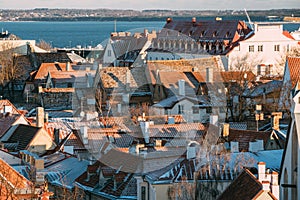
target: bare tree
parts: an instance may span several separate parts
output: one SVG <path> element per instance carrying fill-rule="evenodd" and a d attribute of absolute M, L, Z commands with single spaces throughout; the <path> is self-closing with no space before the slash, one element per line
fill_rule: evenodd
<path fill-rule="evenodd" d="M 2 92 L 4 87 L 7 87 L 10 96 L 12 96 L 11 91 L 14 93 L 14 82 L 18 80 L 25 76 L 26 71 L 23 65 L 18 64 L 19 59 L 18 55 L 14 52 L 14 47 L 11 42 L 7 42 L 2 44 L 2 51 L 0 51 L 0 85 L 2 89 Z"/>
<path fill-rule="evenodd" d="M 171 186 L 168 189 L 168 194 L 169 200 L 195 200 L 195 183 L 188 182 L 187 177 L 186 179 L 185 175 L 179 183 L 175 183 Z"/>
<path fill-rule="evenodd" d="M 37 42 L 37 45 L 38 47 L 47 51 L 51 51 L 53 49 L 52 45 L 44 40 L 40 40 L 38 44 Z"/>

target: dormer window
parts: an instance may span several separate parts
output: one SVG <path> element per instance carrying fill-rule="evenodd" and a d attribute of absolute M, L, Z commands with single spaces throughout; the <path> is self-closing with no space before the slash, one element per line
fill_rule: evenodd
<path fill-rule="evenodd" d="M 213 33 L 213 37 L 216 37 L 218 33 L 216 32 L 218 31 L 214 31 Z"/>
<path fill-rule="evenodd" d="M 200 36 L 201 37 L 203 37 L 205 35 L 205 31 L 201 31 Z"/>
<path fill-rule="evenodd" d="M 225 37 L 228 38 L 230 36 L 230 32 L 228 31 L 227 30 Z"/>

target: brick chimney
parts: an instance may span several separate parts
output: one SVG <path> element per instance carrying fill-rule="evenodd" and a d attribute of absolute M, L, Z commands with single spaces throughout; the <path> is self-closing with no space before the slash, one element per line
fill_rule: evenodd
<path fill-rule="evenodd" d="M 229 135 L 229 127 L 230 129 L 229 123 L 224 123 L 223 126 L 223 131 L 222 136 L 224 137 L 228 137 Z"/>
<path fill-rule="evenodd" d="M 273 112 L 272 115 L 272 128 L 275 130 L 280 130 L 279 125 L 280 125 L 279 120 L 282 119 L 282 112 Z"/>
<path fill-rule="evenodd" d="M 44 108 L 42 107 L 37 107 L 36 110 L 36 126 L 39 127 L 43 127 L 44 125 Z"/>

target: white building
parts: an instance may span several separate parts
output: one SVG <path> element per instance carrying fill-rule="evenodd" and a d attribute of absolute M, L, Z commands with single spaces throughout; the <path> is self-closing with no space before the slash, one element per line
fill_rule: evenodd
<path fill-rule="evenodd" d="M 244 40 L 240 41 L 238 45 L 230 52 L 227 54 L 229 70 L 232 70 L 240 67 L 241 63 L 247 63 L 248 67 L 252 67 L 253 71 L 258 75 L 282 75 L 284 67 L 286 53 L 293 47 L 297 46 L 298 42 L 286 31 L 283 31 L 283 25 L 279 23 L 254 23 L 254 33 Z"/>
<path fill-rule="evenodd" d="M 300 199 L 300 193 L 299 195 L 300 187 L 300 177 L 298 172 L 299 168 L 300 158 L 300 104 L 300 88 L 298 83 L 296 87 L 291 94 L 292 102 L 291 113 L 292 119 L 287 137 L 287 141 L 283 156 L 281 168 L 280 188 L 280 192 L 281 198 L 279 199 L 289 200 L 293 200 Z"/>

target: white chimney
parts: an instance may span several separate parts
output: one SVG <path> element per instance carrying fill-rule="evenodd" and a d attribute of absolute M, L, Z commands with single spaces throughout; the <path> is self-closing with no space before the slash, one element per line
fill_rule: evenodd
<path fill-rule="evenodd" d="M 82 138 L 84 145 L 88 144 L 88 127 L 87 126 L 84 126 L 80 127 L 80 130 Z"/>
<path fill-rule="evenodd" d="M 179 95 L 184 96 L 185 96 L 185 80 L 181 79 L 182 80 L 178 80 L 179 94 Z"/>
<path fill-rule="evenodd" d="M 274 171 L 272 172 L 271 185 L 271 191 L 274 196 L 278 199 L 279 199 L 279 192 L 278 177 L 278 173 Z"/>
<path fill-rule="evenodd" d="M 149 137 L 150 139 L 149 132 L 149 127 L 151 122 L 149 121 L 141 121 L 140 124 L 142 131 L 144 137 L 145 143 L 149 143 Z"/>
<path fill-rule="evenodd" d="M 217 126 L 218 120 L 218 115 L 210 115 L 210 124 L 215 125 Z"/>
<path fill-rule="evenodd" d="M 235 141 L 231 141 L 230 144 L 231 152 L 234 153 L 238 153 L 239 151 L 239 142 Z"/>
<path fill-rule="evenodd" d="M 258 162 L 258 180 L 261 182 L 266 179 L 266 173 L 265 175 L 266 170 L 266 166 L 265 162 Z"/>
<path fill-rule="evenodd" d="M 120 104 L 117 104 L 117 112 L 120 113 L 122 112 L 122 104 L 118 103 Z"/>
<path fill-rule="evenodd" d="M 66 67 L 66 71 L 70 71 L 71 70 L 71 66 L 70 62 L 67 62 Z"/>
<path fill-rule="evenodd" d="M 270 182 L 268 181 L 262 181 L 262 190 L 267 191 L 267 192 L 270 191 Z"/>
<path fill-rule="evenodd" d="M 39 127 L 43 127 L 44 125 L 44 108 L 42 107 L 37 107 L 36 112 L 36 126 Z"/>
<path fill-rule="evenodd" d="M 206 82 L 208 83 L 212 83 L 213 81 L 213 68 L 206 68 Z"/>

